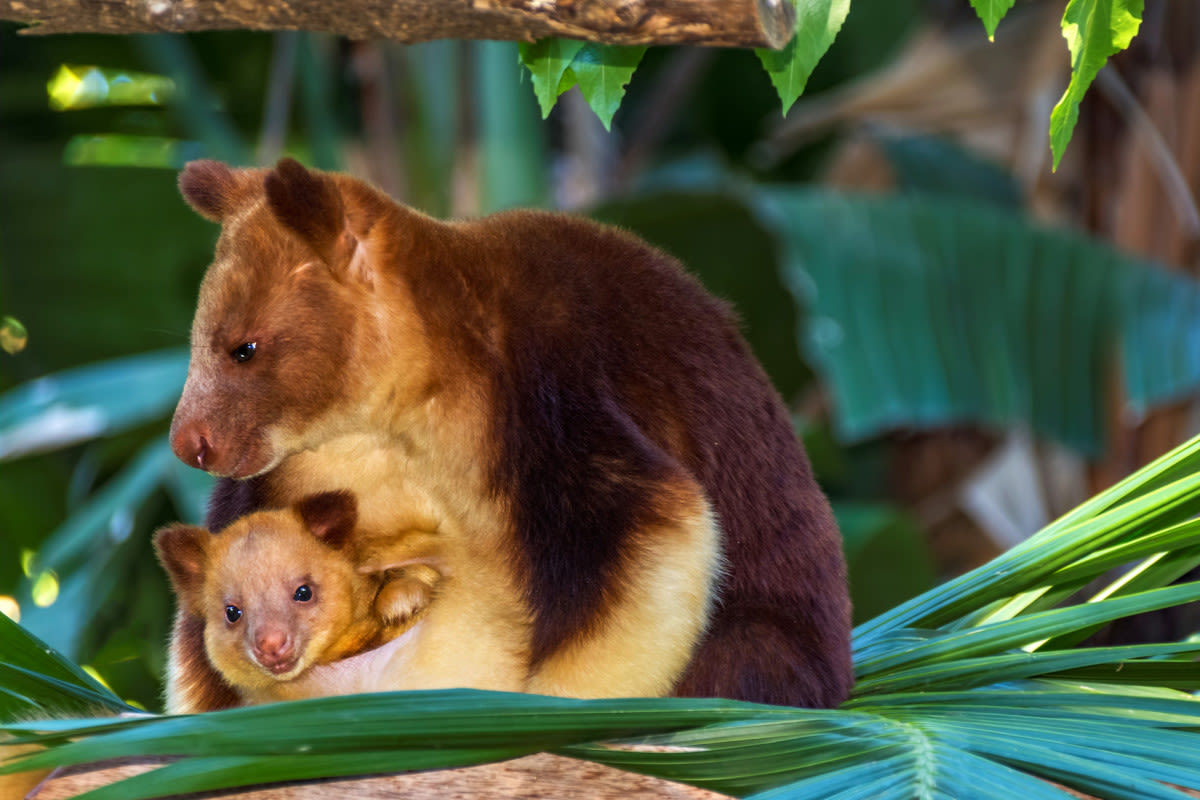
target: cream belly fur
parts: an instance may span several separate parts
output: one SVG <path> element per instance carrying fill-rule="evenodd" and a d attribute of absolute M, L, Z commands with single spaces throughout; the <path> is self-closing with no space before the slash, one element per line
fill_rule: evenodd
<path fill-rule="evenodd" d="M 714 579 L 721 573 L 718 524 L 697 487 L 695 507 L 687 519 L 647 532 L 641 556 L 628 574 L 619 604 L 613 606 L 600 625 L 597 633 L 549 658 L 526 684 L 526 691 L 541 694 L 591 697 L 667 696 L 690 659 L 709 617 Z"/>
<path fill-rule="evenodd" d="M 470 485 L 481 478 L 476 464 L 448 471 L 445 459 L 423 464 L 424 447 L 402 447 L 378 437 L 345 436 L 288 458 L 279 468 L 277 481 L 295 496 L 346 488 L 358 496 L 360 528 L 384 543 L 359 566 L 365 572 L 421 561 L 431 548 L 444 575 L 434 599 L 419 624 L 375 652 L 311 670 L 313 675 L 295 687 L 296 696 L 326 685 L 366 687 L 346 691 L 377 691 L 463 687 L 580 697 L 666 696 L 691 656 L 709 614 L 713 584 L 720 573 L 719 527 L 697 485 L 682 487 L 693 500 L 684 517 L 644 532 L 645 547 L 623 576 L 620 594 L 597 622 L 595 631 L 557 652 L 532 672 L 528 664 L 531 631 L 530 610 L 511 572 L 500 508 L 462 501 L 487 496 Z M 395 538 L 390 531 L 427 531 Z"/>

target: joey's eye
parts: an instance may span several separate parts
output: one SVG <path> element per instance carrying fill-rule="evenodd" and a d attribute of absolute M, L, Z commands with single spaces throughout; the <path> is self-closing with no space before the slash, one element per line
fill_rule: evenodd
<path fill-rule="evenodd" d="M 233 349 L 230 354 L 235 361 L 241 363 L 247 362 L 252 359 L 256 351 L 257 347 L 256 342 L 246 342 Z"/>
<path fill-rule="evenodd" d="M 293 599 L 298 602 L 310 602 L 313 598 L 313 590 L 307 585 L 302 585 L 295 590 Z"/>
<path fill-rule="evenodd" d="M 225 608 L 225 617 L 230 624 L 238 622 L 242 616 L 242 610 L 234 605 L 227 605 Z"/>

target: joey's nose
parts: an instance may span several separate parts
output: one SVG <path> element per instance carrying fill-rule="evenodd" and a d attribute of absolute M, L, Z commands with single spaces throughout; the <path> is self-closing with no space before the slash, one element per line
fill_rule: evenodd
<path fill-rule="evenodd" d="M 290 664 L 293 648 L 292 638 L 284 630 L 270 630 L 258 633 L 255 638 L 254 646 L 255 656 L 260 663 L 269 668 L 284 667 Z"/>
<path fill-rule="evenodd" d="M 192 424 L 179 426 L 172 431 L 171 440 L 172 450 L 180 460 L 189 465 L 206 471 L 212 462 L 213 456 L 209 433 L 203 426 Z"/>

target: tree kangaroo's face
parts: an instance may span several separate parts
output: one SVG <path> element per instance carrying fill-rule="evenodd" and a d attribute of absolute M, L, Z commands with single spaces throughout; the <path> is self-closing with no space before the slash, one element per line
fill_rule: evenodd
<path fill-rule="evenodd" d="M 336 637 L 353 622 L 354 574 L 351 564 L 302 530 L 238 528 L 237 524 L 215 538 L 229 537 L 225 545 L 212 555 L 203 593 L 206 620 L 205 643 L 211 661 L 233 686 L 245 689 L 264 688 L 272 683 L 296 679 L 319 661 Z"/>
<path fill-rule="evenodd" d="M 355 342 L 362 313 L 362 287 L 344 278 L 311 243 L 283 221 L 268 191 L 274 171 L 233 170 L 215 162 L 193 162 L 179 179 L 185 198 L 203 215 L 223 224 L 215 256 L 202 284 L 192 331 L 189 374 L 171 426 L 171 445 L 182 461 L 217 475 L 243 479 L 269 471 L 290 453 L 318 444 L 338 426 L 329 411 L 354 406 L 347 394 L 355 383 L 352 367 L 364 360 L 355 356 Z M 337 217 L 337 226 L 344 226 L 339 199 L 335 208 L 322 205 L 319 190 L 332 186 L 301 182 L 276 189 L 303 198 L 317 191 L 310 213 Z"/>

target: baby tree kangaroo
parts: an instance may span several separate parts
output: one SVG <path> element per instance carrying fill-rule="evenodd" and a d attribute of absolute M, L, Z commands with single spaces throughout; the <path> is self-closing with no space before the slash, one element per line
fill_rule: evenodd
<path fill-rule="evenodd" d="M 831 706 L 845 698 L 851 683 L 849 606 L 840 536 L 784 406 L 745 343 L 732 313 L 668 256 L 620 230 L 565 215 L 519 210 L 458 223 L 433 220 L 347 175 L 316 172 L 286 158 L 273 169 L 236 170 L 212 161 L 191 162 L 180 176 L 180 190 L 197 213 L 223 226 L 214 261 L 203 280 L 193 326 L 189 375 L 172 424 L 171 445 L 182 461 L 222 477 L 212 499 L 208 527 L 216 529 L 255 509 L 286 506 L 313 492 L 346 487 L 358 497 L 360 518 L 371 530 L 395 532 L 393 545 L 403 546 L 410 529 L 432 532 L 448 570 L 399 660 L 372 664 L 379 689 L 469 687 L 590 697 L 650 695 L 720 696 L 785 704 Z M 175 687 L 193 708 L 217 708 L 230 701 L 219 677 L 199 662 L 179 665 Z M 180 650 L 198 650 L 204 630 L 180 616 L 174 634 Z"/>
<path fill-rule="evenodd" d="M 186 679 L 192 661 L 206 658 L 236 692 L 241 703 L 251 704 L 352 691 L 354 687 L 325 675 L 321 681 L 305 680 L 310 670 L 377 647 L 401 634 L 427 604 L 438 574 L 431 566 L 420 564 L 384 573 L 363 574 L 355 561 L 356 500 L 347 492 L 330 492 L 307 496 L 289 509 L 251 513 L 214 535 L 205 528 L 176 524 L 155 533 L 155 548 L 178 597 L 179 615 L 196 621 L 203 629 L 203 650 L 196 650 L 192 639 L 176 637 L 172 642 L 168 680 L 168 712 L 194 710 L 171 706 L 170 699 L 188 695 L 173 683 Z"/>

